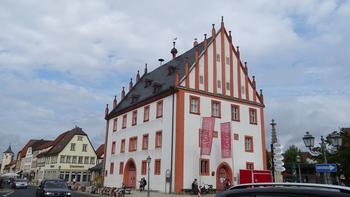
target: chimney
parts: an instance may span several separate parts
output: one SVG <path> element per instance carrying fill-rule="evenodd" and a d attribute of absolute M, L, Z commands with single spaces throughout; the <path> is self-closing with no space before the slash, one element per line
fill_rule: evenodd
<path fill-rule="evenodd" d="M 136 84 L 140 79 L 139 69 L 137 72 L 136 79 Z"/>
<path fill-rule="evenodd" d="M 264 99 L 262 89 L 260 89 L 260 96 L 262 103 L 264 103 Z"/>
<path fill-rule="evenodd" d="M 177 52 L 178 52 L 176 48 L 175 47 L 175 40 L 173 43 L 173 47 L 171 51 L 171 53 L 173 57 L 174 60 L 176 57 Z"/>
<path fill-rule="evenodd" d="M 125 87 L 123 85 L 121 95 L 121 101 L 125 96 Z"/>
<path fill-rule="evenodd" d="M 105 112 L 105 116 L 106 118 L 109 112 L 108 104 L 106 104 Z"/>
<path fill-rule="evenodd" d="M 114 96 L 113 105 L 113 109 L 115 109 L 117 105 L 117 101 L 116 96 Z"/>
<path fill-rule="evenodd" d="M 130 92 L 133 86 L 132 78 L 130 78 L 129 87 L 129 92 Z"/>
<path fill-rule="evenodd" d="M 198 44 L 197 38 L 195 38 L 193 43 L 193 47 L 196 47 Z"/>
<path fill-rule="evenodd" d="M 144 75 L 147 74 L 147 62 L 145 65 L 144 71 Z"/>
<path fill-rule="evenodd" d="M 215 39 L 216 32 L 215 29 L 215 24 L 212 24 L 212 39 Z"/>

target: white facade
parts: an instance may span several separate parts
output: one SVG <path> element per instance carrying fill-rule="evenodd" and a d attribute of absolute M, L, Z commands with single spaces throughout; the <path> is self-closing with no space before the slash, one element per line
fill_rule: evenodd
<path fill-rule="evenodd" d="M 10 164 L 13 159 L 13 153 L 8 153 L 4 152 L 2 156 L 2 160 L 1 165 L 0 174 L 3 174 L 4 173 L 4 169 L 6 165 Z"/>
<path fill-rule="evenodd" d="M 132 107 L 125 112 L 119 114 L 115 117 L 107 118 L 107 126 L 106 130 L 107 136 L 105 164 L 105 174 L 104 185 L 110 187 L 120 187 L 123 182 L 129 183 L 130 175 L 136 179 L 136 187 L 138 187 L 138 181 L 147 175 L 142 173 L 142 163 L 149 155 L 152 159 L 150 169 L 150 189 L 165 192 L 169 191 L 169 184 L 166 180 L 166 172 L 172 168 L 172 191 L 179 192 L 183 189 L 189 189 L 193 180 L 198 179 L 201 183 L 210 184 L 217 188 L 221 187 L 219 180 L 224 168 L 225 176 L 231 179 L 236 185 L 239 180 L 239 170 L 247 168 L 248 164 L 255 169 L 261 170 L 266 169 L 265 155 L 264 112 L 263 95 L 257 93 L 254 79 L 250 80 L 246 66 L 242 65 L 237 51 L 231 43 L 230 39 L 222 23 L 222 27 L 217 33 L 213 34 L 215 41 L 211 40 L 203 51 L 198 56 L 198 60 L 188 67 L 189 72 L 184 74 L 176 86 L 176 91 L 172 94 L 161 97 L 157 100 L 144 101 L 139 108 Z M 212 117 L 212 101 L 220 102 L 220 117 L 216 117 L 211 155 L 200 157 L 199 139 L 202 117 Z M 231 132 L 232 158 L 226 159 L 221 159 L 221 144 L 220 123 L 231 122 Z M 199 113 L 190 113 L 190 107 L 191 95 L 199 99 Z M 200 173 L 200 159 L 205 159 L 209 161 L 208 173 Z M 137 147 L 136 151 L 129 152 L 129 139 L 137 136 Z M 232 120 L 231 105 L 239 106 L 239 120 Z M 162 130 L 162 144 L 161 148 L 155 148 L 156 132 Z M 156 117 L 157 104 L 161 99 L 163 103 L 163 115 L 160 119 Z M 142 149 L 143 134 L 148 134 L 149 144 L 147 151 Z M 160 174 L 155 174 L 155 159 L 161 160 Z M 144 122 L 144 108 L 149 105 L 149 122 Z M 129 161 L 136 166 L 136 176 L 127 168 Z M 137 124 L 132 126 L 132 113 L 137 109 Z M 246 137 L 252 140 L 252 150 L 246 150 Z M 122 122 L 124 114 L 127 114 L 127 127 L 122 129 Z M 121 153 L 120 149 L 122 139 L 125 139 L 125 152 Z M 255 112 L 256 122 L 251 122 L 251 111 Z M 117 119 L 117 129 L 113 132 L 114 120 Z M 116 142 L 115 153 L 112 153 L 112 143 Z M 173 141 L 173 158 L 172 157 L 171 147 Z M 123 162 L 123 166 L 120 170 L 120 162 Z M 171 167 L 171 158 L 174 162 Z"/>

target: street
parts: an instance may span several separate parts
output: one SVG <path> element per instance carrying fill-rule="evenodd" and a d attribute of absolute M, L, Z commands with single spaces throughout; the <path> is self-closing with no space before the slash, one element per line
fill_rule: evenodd
<path fill-rule="evenodd" d="M 36 195 L 36 187 L 30 186 L 26 189 L 11 189 L 7 186 L 4 186 L 6 187 L 2 190 L 4 191 L 0 191 L 0 197 L 35 197 Z M 91 195 L 74 192 L 72 192 L 72 196 L 77 197 L 91 197 Z"/>

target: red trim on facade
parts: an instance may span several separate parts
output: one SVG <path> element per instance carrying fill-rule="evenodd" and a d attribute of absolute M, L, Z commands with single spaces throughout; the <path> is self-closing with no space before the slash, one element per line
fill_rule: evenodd
<path fill-rule="evenodd" d="M 226 95 L 226 72 L 225 74 L 226 67 L 226 63 L 225 46 L 224 27 L 222 27 L 220 31 L 221 43 L 221 73 L 222 89 L 222 95 Z"/>
<path fill-rule="evenodd" d="M 229 37 L 228 39 L 230 43 L 229 45 L 230 49 L 230 96 L 233 97 L 234 97 L 234 71 L 233 67 L 234 69 L 233 62 L 233 46 L 231 38 Z"/>
<path fill-rule="evenodd" d="M 261 125 L 260 123 L 261 127 L 261 136 L 262 148 L 262 152 L 263 166 L 264 170 L 267 170 L 266 154 L 266 150 L 265 135 L 264 118 L 264 109 L 262 108 L 260 108 L 260 115 Z"/>
<path fill-rule="evenodd" d="M 200 115 L 200 97 L 190 95 L 189 109 L 189 113 L 192 114 Z M 197 112 L 193 112 L 192 109 L 191 104 L 192 106 L 192 101 L 193 99 L 197 100 L 198 103 L 197 108 Z"/>
<path fill-rule="evenodd" d="M 204 51 L 204 89 L 207 93 L 208 91 L 208 44 L 206 36 L 205 35 L 204 48 L 205 46 Z"/>
<path fill-rule="evenodd" d="M 246 99 L 247 100 L 249 101 L 249 85 L 248 80 L 249 80 L 248 76 L 248 72 L 247 68 L 248 70 L 247 66 L 244 73 L 245 73 L 245 89 L 246 93 L 245 91 Z"/>
<path fill-rule="evenodd" d="M 179 90 L 176 95 L 176 104 L 177 108 L 176 119 L 176 128 L 175 137 L 176 141 L 175 146 L 175 160 L 174 185 L 174 189 L 175 193 L 181 193 L 183 188 L 184 170 L 184 118 L 183 114 L 185 113 L 184 108 L 184 92 L 183 90 Z"/>
<path fill-rule="evenodd" d="M 216 35 L 214 34 L 212 38 L 213 40 L 212 45 L 213 43 L 213 93 L 216 94 L 217 94 L 217 60 L 216 55 L 217 57 L 216 46 Z"/>
<path fill-rule="evenodd" d="M 244 146 L 245 152 L 249 152 L 253 153 L 254 151 L 254 143 L 253 136 L 251 136 L 245 135 L 244 138 Z M 246 141 L 247 139 L 251 139 L 250 149 L 252 150 L 250 150 L 248 149 L 247 151 L 246 146 Z"/>
<path fill-rule="evenodd" d="M 211 116 L 217 118 L 221 118 L 221 102 L 216 100 L 212 100 L 211 103 Z M 217 116 L 213 114 L 213 104 L 218 104 L 219 106 L 219 115 Z"/>
<path fill-rule="evenodd" d="M 242 95 L 241 88 L 242 90 L 241 77 L 241 66 L 240 55 L 238 55 L 237 60 L 237 74 L 238 90 L 238 98 L 241 99 L 242 99 Z"/>
<path fill-rule="evenodd" d="M 189 80 L 190 76 L 189 78 L 189 64 L 187 58 L 185 61 L 185 76 L 186 74 L 185 79 L 185 87 L 189 88 L 190 83 Z"/>
<path fill-rule="evenodd" d="M 196 45 L 195 50 L 195 89 L 199 90 L 199 63 L 198 52 L 198 48 Z"/>

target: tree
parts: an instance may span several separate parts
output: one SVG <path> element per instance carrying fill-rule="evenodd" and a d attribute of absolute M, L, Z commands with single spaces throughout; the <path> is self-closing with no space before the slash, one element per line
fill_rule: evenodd
<path fill-rule="evenodd" d="M 296 158 L 299 154 L 301 161 L 301 163 L 304 163 L 305 162 L 305 158 L 302 157 L 302 155 L 301 151 L 297 146 L 293 145 L 291 146 L 285 151 L 284 156 L 284 163 L 289 164 L 294 163 L 292 162 L 296 162 Z"/>

